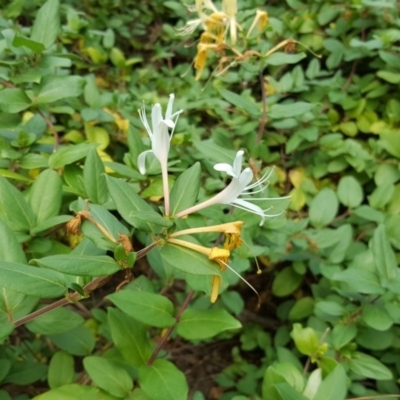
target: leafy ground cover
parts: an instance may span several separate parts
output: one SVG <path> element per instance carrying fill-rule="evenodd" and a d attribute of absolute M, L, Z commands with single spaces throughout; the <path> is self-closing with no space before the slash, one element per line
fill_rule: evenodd
<path fill-rule="evenodd" d="M 204 399 L 326 400 L 399 398 L 400 275 L 398 265 L 400 245 L 400 101 L 399 8 L 396 0 L 308 1 L 265 2 L 251 1 L 197 2 L 194 8 L 177 1 L 123 2 L 102 0 L 89 2 L 15 0 L 4 4 L 0 16 L 0 400 L 129 399 L 157 400 Z"/>

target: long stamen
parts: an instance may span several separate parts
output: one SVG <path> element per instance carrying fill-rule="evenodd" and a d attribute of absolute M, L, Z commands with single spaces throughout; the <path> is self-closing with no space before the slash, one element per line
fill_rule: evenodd
<path fill-rule="evenodd" d="M 254 291 L 258 298 L 258 306 L 260 306 L 261 302 L 261 300 L 259 294 L 255 288 L 245 279 L 236 271 L 226 263 L 222 261 L 221 261 L 223 264 L 237 276 L 249 287 Z"/>

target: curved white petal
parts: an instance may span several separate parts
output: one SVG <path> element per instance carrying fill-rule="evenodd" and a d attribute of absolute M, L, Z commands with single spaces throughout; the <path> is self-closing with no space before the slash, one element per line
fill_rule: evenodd
<path fill-rule="evenodd" d="M 160 164 L 166 164 L 168 156 L 170 145 L 170 139 L 168 131 L 168 125 L 162 120 L 159 125 L 157 130 L 154 133 L 154 138 L 152 142 L 152 150 L 156 158 L 159 160 Z"/>
<path fill-rule="evenodd" d="M 175 98 L 174 94 L 170 94 L 169 99 L 165 116 L 165 119 L 171 119 L 173 106 L 174 98 Z"/>
<path fill-rule="evenodd" d="M 157 130 L 160 123 L 163 119 L 162 114 L 161 104 L 157 103 L 153 105 L 152 110 L 152 131 L 154 136 L 155 131 Z"/>
<path fill-rule="evenodd" d="M 244 152 L 243 150 L 239 150 L 236 155 L 233 165 L 233 170 L 235 174 L 236 177 L 239 177 L 240 174 L 242 169 L 242 160 Z"/>
<path fill-rule="evenodd" d="M 214 165 L 214 169 L 221 172 L 224 172 L 233 177 L 237 177 L 232 166 L 226 163 L 218 163 Z"/>
<path fill-rule="evenodd" d="M 137 162 L 139 171 L 143 176 L 146 172 L 146 170 L 145 163 L 146 157 L 148 153 L 152 153 L 154 151 L 150 150 L 149 150 L 142 152 L 138 157 L 138 158 Z"/>
<path fill-rule="evenodd" d="M 232 203 L 237 207 L 247 211 L 249 211 L 260 216 L 261 218 L 260 226 L 262 226 L 264 223 L 266 215 L 265 216 L 264 210 L 263 210 L 258 206 L 245 200 L 241 199 L 237 199 Z"/>

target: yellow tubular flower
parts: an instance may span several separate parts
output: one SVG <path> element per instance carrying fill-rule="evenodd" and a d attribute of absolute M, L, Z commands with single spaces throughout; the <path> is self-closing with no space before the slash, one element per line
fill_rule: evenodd
<path fill-rule="evenodd" d="M 264 29 L 267 25 L 268 21 L 268 13 L 264 11 L 258 10 L 257 9 L 256 15 L 253 21 L 251 26 L 248 31 L 246 37 L 248 38 L 255 27 L 258 25 L 258 31 L 260 31 Z"/>
<path fill-rule="evenodd" d="M 237 7 L 237 1 L 235 0 L 223 0 L 222 6 L 223 10 L 227 15 L 229 19 L 230 32 L 231 42 L 232 45 L 235 45 L 237 40 L 237 25 L 236 21 Z"/>
<path fill-rule="evenodd" d="M 242 220 L 233 222 L 222 224 L 206 227 L 192 228 L 179 231 L 172 233 L 169 237 L 175 237 L 188 234 L 200 233 L 217 232 L 223 233 L 225 235 L 225 239 L 224 248 L 230 250 L 236 249 L 241 246 L 242 242 L 241 237 L 241 230 L 244 223 Z"/>
<path fill-rule="evenodd" d="M 210 248 L 192 243 L 184 240 L 174 238 L 170 236 L 167 240 L 167 242 L 191 249 L 207 256 L 211 260 L 217 263 L 222 271 L 226 269 L 228 260 L 231 252 L 227 249 L 223 249 L 216 247 Z M 218 275 L 214 275 L 212 281 L 211 302 L 214 303 L 218 297 L 219 291 L 219 286 L 222 278 Z"/>

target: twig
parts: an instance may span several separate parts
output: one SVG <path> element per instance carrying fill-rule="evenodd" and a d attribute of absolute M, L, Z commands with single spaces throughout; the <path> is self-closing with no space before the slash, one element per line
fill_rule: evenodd
<path fill-rule="evenodd" d="M 175 323 L 170 327 L 168 329 L 163 336 L 157 345 L 157 346 L 152 355 L 147 363 L 148 366 L 151 366 L 155 360 L 157 356 L 169 338 L 171 334 L 180 320 L 181 317 L 183 313 L 189 304 L 194 294 L 193 290 L 188 293 L 188 294 L 185 300 L 181 306 L 175 317 Z"/>

